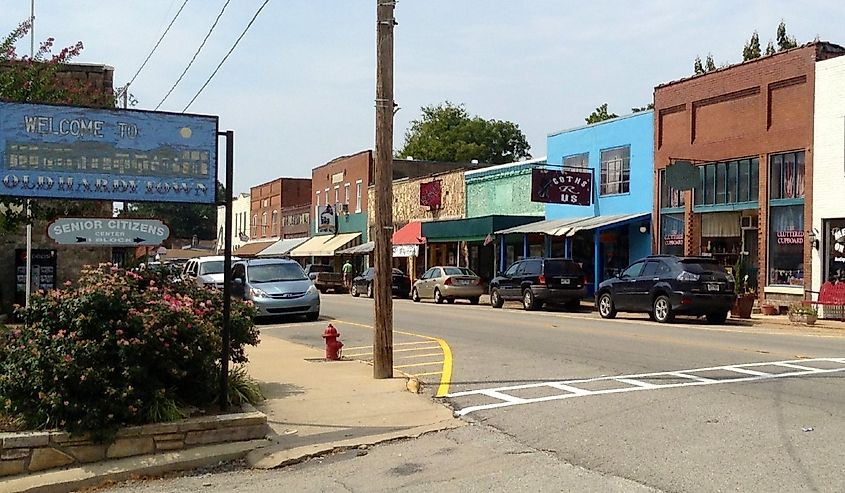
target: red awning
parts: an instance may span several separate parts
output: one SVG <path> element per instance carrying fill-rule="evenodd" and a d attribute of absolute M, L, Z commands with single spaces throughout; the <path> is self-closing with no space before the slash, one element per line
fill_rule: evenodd
<path fill-rule="evenodd" d="M 393 245 L 415 245 L 424 244 L 427 240 L 422 236 L 421 229 L 421 223 L 417 221 L 408 224 L 401 228 L 393 234 L 392 241 Z"/>

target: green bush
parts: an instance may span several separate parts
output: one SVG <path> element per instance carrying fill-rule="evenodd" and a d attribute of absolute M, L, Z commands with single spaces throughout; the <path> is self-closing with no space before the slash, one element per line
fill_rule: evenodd
<path fill-rule="evenodd" d="M 68 283 L 61 289 L 33 295 L 29 308 L 19 308 L 18 315 L 25 325 L 9 332 L 0 348 L 0 412 L 21 417 L 29 428 L 61 428 L 72 432 L 104 430 L 180 416 L 175 404 L 208 408 L 218 393 L 223 299 L 221 292 L 179 281 L 172 273 L 154 270 L 131 272 L 106 264 L 84 270 L 76 286 Z M 232 341 L 231 360 L 235 363 L 246 362 L 245 346 L 258 344 L 258 333 L 252 321 L 253 307 L 245 302 L 232 300 Z"/>

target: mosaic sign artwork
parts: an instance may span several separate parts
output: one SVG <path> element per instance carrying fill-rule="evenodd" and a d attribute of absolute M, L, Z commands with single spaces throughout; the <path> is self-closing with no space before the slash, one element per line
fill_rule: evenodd
<path fill-rule="evenodd" d="M 137 202 L 167 202 L 214 203 L 216 198 L 218 117 L 129 110 L 112 110 L 0 102 L 0 195 L 36 198 L 87 199 Z"/>

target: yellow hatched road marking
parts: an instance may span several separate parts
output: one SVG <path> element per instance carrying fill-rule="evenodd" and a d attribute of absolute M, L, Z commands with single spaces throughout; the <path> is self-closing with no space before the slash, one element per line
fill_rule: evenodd
<path fill-rule="evenodd" d="M 406 352 L 419 351 L 435 349 L 438 347 L 434 346 L 432 347 L 413 348 L 407 349 L 394 349 L 393 351 L 394 353 L 401 352 Z M 362 356 L 369 355 L 373 354 L 370 350 L 370 352 L 359 353 L 349 354 L 344 354 L 345 356 L 350 357 Z"/>
<path fill-rule="evenodd" d="M 440 397 L 448 394 L 450 384 L 452 369 L 452 356 L 451 349 L 446 341 L 443 339 L 404 331 L 394 330 L 394 333 L 417 337 L 431 341 L 436 342 L 442 351 L 444 359 L 442 372 L 431 372 L 418 374 L 414 375 L 418 377 L 422 376 L 441 375 L 439 386 L 435 396 Z M 366 328 L 372 330 L 374 326 L 340 320 L 336 320 L 336 323 Z M 395 353 L 404 350 L 394 350 Z M 361 355 L 372 354 L 371 352 Z M 424 348 L 428 350 L 434 348 Z"/>
<path fill-rule="evenodd" d="M 408 359 L 412 359 L 425 357 L 438 356 L 442 356 L 442 353 L 426 353 L 428 354 L 416 355 L 404 355 L 400 357 L 394 359 L 399 359 L 403 360 Z"/>
<path fill-rule="evenodd" d="M 394 346 L 417 345 L 424 344 L 431 344 L 431 341 L 416 341 L 413 342 L 394 343 Z M 372 344 L 367 346 L 363 346 L 343 348 L 346 350 L 372 349 Z"/>
<path fill-rule="evenodd" d="M 441 360 L 442 361 L 437 361 L 431 362 L 421 363 L 402 365 L 395 365 L 394 368 L 407 368 L 424 366 L 439 365 L 440 365 L 444 362 Z"/>

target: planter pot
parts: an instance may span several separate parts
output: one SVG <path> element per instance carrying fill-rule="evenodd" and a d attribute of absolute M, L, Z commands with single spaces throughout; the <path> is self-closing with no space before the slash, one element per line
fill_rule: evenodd
<path fill-rule="evenodd" d="M 750 319 L 756 295 L 752 294 L 745 294 L 739 296 L 731 310 L 732 316 L 737 318 Z"/>
<path fill-rule="evenodd" d="M 814 325 L 817 320 L 817 315 L 813 314 L 791 313 L 789 317 L 790 322 L 803 324 L 808 325 Z"/>
<path fill-rule="evenodd" d="M 765 304 L 761 306 L 761 312 L 765 315 L 777 315 L 779 312 L 779 307 L 774 305 L 769 305 Z"/>

